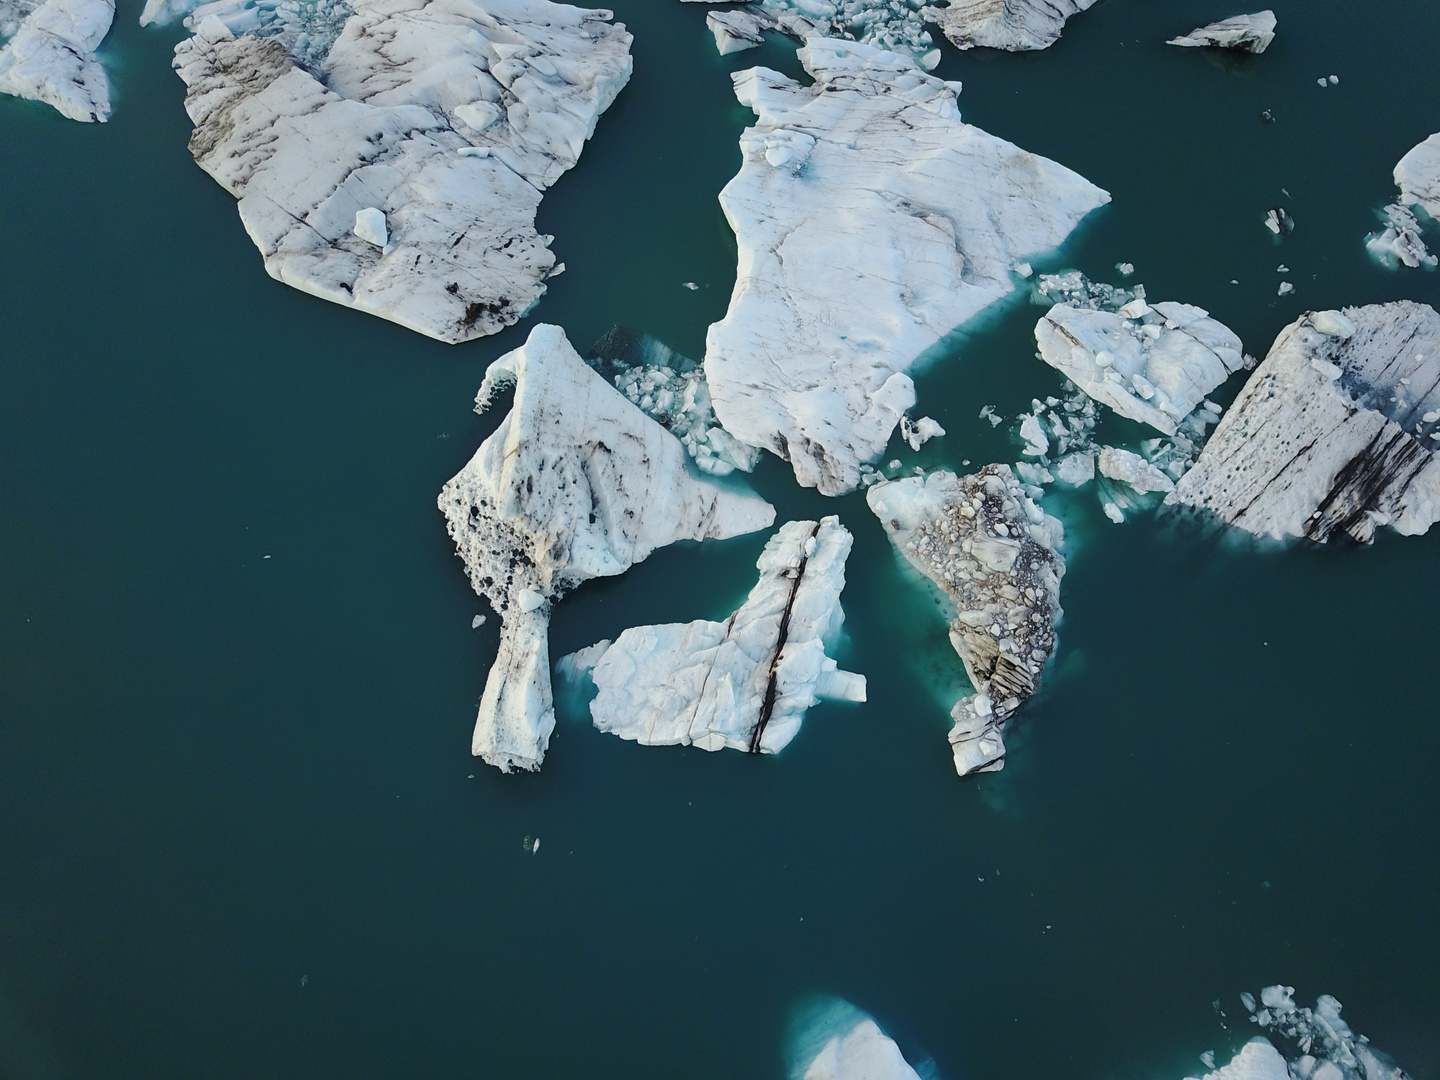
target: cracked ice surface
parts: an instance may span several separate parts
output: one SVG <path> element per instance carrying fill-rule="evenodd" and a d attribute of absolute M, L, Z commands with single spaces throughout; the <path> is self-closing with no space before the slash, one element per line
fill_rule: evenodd
<path fill-rule="evenodd" d="M 1405 535 L 1424 533 L 1440 514 L 1440 468 L 1433 450 L 1440 441 L 1440 315 L 1424 304 L 1404 302 L 1306 314 L 1281 331 L 1270 351 L 1227 412 L 1194 465 L 1165 501 L 1191 506 L 1255 534 L 1278 539 L 1303 536 L 1321 543 L 1337 530 L 1368 544 L 1378 526 L 1388 525 Z"/>
<path fill-rule="evenodd" d="M 951 712 L 956 724 L 949 736 L 958 775 L 1002 769 L 1004 756 L 1003 730 L 1007 721 L 1035 690 L 1056 643 L 1055 627 L 1061 616 L 1058 588 L 1066 566 L 1059 550 L 1064 538 L 1061 523 L 1036 507 L 1007 466 L 991 465 L 961 478 L 947 471 L 880 483 L 868 489 L 866 501 L 903 557 L 947 594 L 958 612 L 950 627 L 950 639 L 977 694 L 961 699 Z"/>
<path fill-rule="evenodd" d="M 797 735 L 807 710 L 822 697 L 865 701 L 865 677 L 840 670 L 826 654 L 826 643 L 837 636 L 844 618 L 839 598 L 845 582 L 844 569 L 853 538 L 834 516 L 818 521 L 791 521 L 770 539 L 756 564 L 761 576 L 742 607 L 726 620 L 643 626 L 625 630 L 613 644 L 604 641 L 563 659 L 559 665 L 575 673 L 589 669 L 598 692 L 590 708 L 596 728 L 648 745 L 695 745 L 710 751 L 728 748 L 776 754 Z"/>
<path fill-rule="evenodd" d="M 111 113 L 108 78 L 94 54 L 110 30 L 115 10 L 114 0 L 50 0 L 37 4 L 0 0 L 0 39 L 9 38 L 0 49 L 0 93 L 50 104 L 65 117 L 82 122 L 107 122 Z"/>
<path fill-rule="evenodd" d="M 483 411 L 496 393 L 513 384 L 515 396 L 508 415 L 461 472 L 444 486 L 438 502 L 476 592 L 488 599 L 502 620 L 500 650 L 487 678 L 474 733 L 472 753 L 504 771 L 539 768 L 554 724 L 548 645 L 549 602 L 589 578 L 618 575 L 662 546 L 684 539 L 725 538 L 767 527 L 775 510 L 756 496 L 725 490 L 690 474 L 682 444 L 628 401 L 579 357 L 558 326 L 536 325 L 525 345 L 491 363 L 477 398 L 477 411 Z"/>
<path fill-rule="evenodd" d="M 355 11 L 314 75 L 297 61 L 279 40 L 236 35 L 219 17 L 208 17 L 176 50 L 175 66 L 187 86 L 186 108 L 196 126 L 190 147 L 198 163 L 239 200 L 241 218 L 272 276 L 303 291 L 383 317 L 449 343 L 491 334 L 521 318 L 542 295 L 556 259 L 533 224 L 542 191 L 577 161 L 584 143 L 631 73 L 630 35 L 606 13 L 529 0 L 356 0 Z M 381 249 L 352 235 L 357 213 L 369 207 L 385 214 L 390 242 Z"/>
<path fill-rule="evenodd" d="M 1062 166 L 961 122 L 953 85 L 929 76 L 899 55 L 840 40 L 812 38 L 798 55 L 816 83 L 805 87 L 768 68 L 735 74 L 737 97 L 757 113 L 757 123 L 742 134 L 743 168 L 721 193 L 721 203 L 739 243 L 737 281 L 726 317 L 708 330 L 705 366 L 717 415 L 726 429 L 748 445 L 766 448 L 790 460 L 800 483 L 830 495 L 848 492 L 860 483 L 861 465 L 879 458 L 900 418 L 916 402 L 908 368 L 946 334 L 1015 288 L 1011 268 L 1020 256 L 1057 247 L 1087 213 L 1110 200 L 1108 194 Z"/>
<path fill-rule="evenodd" d="M 1097 0 L 950 0 L 947 6 L 929 8 L 928 13 L 949 40 L 962 49 L 982 47 L 1013 51 L 1043 50 L 1058 40 L 1068 19 L 1092 6 Z"/>

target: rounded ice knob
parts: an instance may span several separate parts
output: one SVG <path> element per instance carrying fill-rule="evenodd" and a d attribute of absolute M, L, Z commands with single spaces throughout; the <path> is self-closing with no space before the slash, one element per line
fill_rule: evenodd
<path fill-rule="evenodd" d="M 354 234 L 361 239 L 381 248 L 385 247 L 389 240 L 385 214 L 379 208 L 369 207 L 356 212 Z"/>

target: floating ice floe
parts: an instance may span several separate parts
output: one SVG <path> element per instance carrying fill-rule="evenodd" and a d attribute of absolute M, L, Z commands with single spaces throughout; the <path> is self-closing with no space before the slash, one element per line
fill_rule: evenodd
<path fill-rule="evenodd" d="M 681 540 L 730 537 L 769 526 L 774 509 L 756 496 L 725 490 L 690 474 L 682 444 L 627 400 L 578 356 L 558 326 L 536 325 L 525 345 L 491 363 L 477 398 L 479 412 L 506 386 L 515 386 L 510 412 L 462 471 L 444 486 L 438 502 L 476 592 L 488 599 L 502 620 L 499 653 L 487 677 L 472 744 L 473 753 L 502 770 L 539 768 L 554 724 L 547 636 L 551 600 L 589 578 L 618 575 L 659 547 Z"/>
<path fill-rule="evenodd" d="M 1401 193 L 1398 201 L 1382 210 L 1385 229 L 1366 238 L 1366 248 L 1384 264 L 1434 268 L 1438 260 L 1428 252 L 1414 208 L 1419 207 L 1428 218 L 1440 217 L 1440 132 L 1408 151 L 1394 169 L 1394 179 Z"/>
<path fill-rule="evenodd" d="M 115 10 L 114 0 L 45 0 L 39 4 L 21 0 L 0 0 L 0 39 L 9 38 L 0 49 L 0 93 L 49 104 L 69 119 L 85 122 L 107 122 L 111 113 L 108 79 L 95 54 L 111 27 Z"/>
<path fill-rule="evenodd" d="M 1055 626 L 1060 617 L 1059 586 L 1064 570 L 1062 525 L 1033 504 L 1008 466 L 990 465 L 963 477 L 944 471 L 877 484 L 868 491 L 866 501 L 903 557 L 947 594 L 957 610 L 949 635 L 976 693 L 959 701 L 951 712 L 955 723 L 949 737 L 959 775 L 1003 768 L 1005 723 L 1035 690 L 1055 646 Z"/>
<path fill-rule="evenodd" d="M 748 445 L 766 448 L 791 461 L 798 480 L 827 494 L 842 494 L 860 483 L 860 466 L 879 457 L 900 418 L 916 401 L 908 368 L 946 334 L 1016 287 L 1011 268 L 1019 256 L 1056 247 L 1088 212 L 1110 200 L 1108 195 L 1068 169 L 961 122 L 953 85 L 934 79 L 897 54 L 846 41 L 812 38 L 798 55 L 816 83 L 806 87 L 773 70 L 757 68 L 734 75 L 737 95 L 759 118 L 742 136 L 743 168 L 721 193 L 722 206 L 738 240 L 737 280 L 727 315 L 708 332 L 705 366 L 717 415 L 726 429 Z"/>
<path fill-rule="evenodd" d="M 1097 0 L 949 0 L 948 4 L 927 9 L 927 15 L 934 20 L 948 39 L 961 49 L 982 47 L 1013 51 L 1043 50 L 1058 40 L 1068 19 L 1092 6 Z"/>
<path fill-rule="evenodd" d="M 1042 358 L 1092 397 L 1131 419 L 1146 423 L 1168 435 L 1174 435 L 1180 422 L 1216 387 L 1231 374 L 1248 366 L 1239 337 L 1201 308 L 1171 301 L 1148 305 L 1141 294 L 1113 311 L 1096 306 L 1056 305 L 1036 325 L 1035 334 Z"/>
<path fill-rule="evenodd" d="M 721 427 L 715 417 L 705 376 L 700 364 L 675 352 L 653 337 L 615 326 L 590 348 L 586 361 L 614 384 L 619 391 L 678 438 L 703 471 L 717 475 L 727 475 L 736 470 L 750 472 L 758 462 L 761 451 L 739 442 Z"/>
<path fill-rule="evenodd" d="M 1440 443 L 1440 315 L 1424 304 L 1404 302 L 1306 314 L 1283 330 L 1220 423 L 1195 464 L 1165 501 L 1197 508 L 1254 534 L 1278 539 L 1302 536 L 1321 543 L 1337 530 L 1368 544 L 1378 526 L 1389 525 L 1404 535 L 1424 533 L 1440 514 L 1440 470 L 1434 451 Z"/>
<path fill-rule="evenodd" d="M 927 70 L 935 68 L 941 54 L 925 27 L 927 10 L 923 0 L 757 0 L 739 7 L 711 10 L 706 20 L 722 56 L 760 45 L 765 31 L 779 32 L 802 42 L 812 36 L 842 38 L 907 55 Z M 707 2 L 711 0 L 686 0 L 686 2 Z"/>
<path fill-rule="evenodd" d="M 303 291 L 386 318 L 443 341 L 458 342 L 495 332 L 521 318 L 545 292 L 545 279 L 560 269 L 533 221 L 543 191 L 577 161 L 601 114 L 630 77 L 630 36 L 605 13 L 534 0 L 355 0 L 353 13 L 313 74 L 276 37 L 234 36 L 254 23 L 251 9 L 231 4 L 230 25 L 213 13 L 176 50 L 175 66 L 188 88 L 186 108 L 197 127 L 189 145 L 198 163 L 238 199 L 241 218 L 272 276 Z M 388 233 L 383 246 L 357 235 L 358 213 L 378 212 Z"/>
<path fill-rule="evenodd" d="M 946 433 L 944 428 L 932 418 L 925 416 L 913 421 L 907 416 L 902 416 L 900 422 L 901 436 L 911 449 L 917 451 L 932 438 L 943 437 Z"/>
<path fill-rule="evenodd" d="M 790 1074 L 797 1080 L 920 1080 L 919 1074 L 907 1063 L 898 1047 L 871 1018 L 847 1002 L 837 1000 L 812 1018 L 800 1035 L 803 1045 L 796 1047 L 797 1059 Z"/>
<path fill-rule="evenodd" d="M 1257 13 L 1237 16 L 1203 26 L 1186 35 L 1169 40 L 1167 44 L 1184 47 L 1215 47 L 1260 54 L 1273 42 L 1277 20 L 1273 12 L 1268 9 Z"/>
<path fill-rule="evenodd" d="M 599 692 L 589 707 L 596 728 L 648 745 L 695 745 L 711 751 L 728 747 L 755 753 L 778 753 L 797 735 L 806 712 L 819 698 L 865 701 L 865 677 L 838 670 L 825 647 L 836 638 L 844 618 L 839 599 L 852 537 L 834 516 L 818 521 L 790 521 L 768 542 L 757 563 L 761 577 L 743 605 L 727 620 L 644 626 L 625 630 L 613 643 L 604 641 L 562 659 L 556 666 L 572 678 L 588 671 Z"/>

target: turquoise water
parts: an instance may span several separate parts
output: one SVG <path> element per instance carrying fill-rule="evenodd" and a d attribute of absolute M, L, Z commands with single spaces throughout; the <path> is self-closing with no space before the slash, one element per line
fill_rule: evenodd
<path fill-rule="evenodd" d="M 288 289 L 266 277 L 228 196 L 194 165 L 170 50 L 179 32 L 140 31 L 126 1 L 104 53 L 116 90 L 112 123 L 81 127 L 42 107 L 0 98 L 0 506 L 0 1077 L 783 1077 L 791 1017 L 818 994 L 851 1000 L 947 1078 L 1180 1078 L 1247 1036 L 1221 1028 L 1212 999 L 1236 1017 L 1239 992 L 1283 979 L 1305 1000 L 1333 992 L 1352 1023 L 1420 1080 L 1440 1079 L 1440 739 L 1433 684 L 1440 537 L 1382 537 L 1375 547 L 1249 551 L 1140 519 L 1112 528 L 1091 500 L 1064 506 L 1071 543 L 1060 651 L 997 776 L 958 781 L 945 740 L 953 657 L 931 602 L 902 575 L 860 495 L 826 501 L 767 459 L 753 483 L 789 517 L 836 512 L 855 533 L 841 664 L 870 677 L 869 705 L 816 707 L 791 748 L 776 758 L 635 747 L 565 716 L 541 774 L 504 777 L 468 757 L 470 726 L 497 634 L 452 554 L 433 498 L 499 419 L 469 412 L 485 366 L 529 329 L 452 349 Z M 1257 354 L 1303 309 L 1407 297 L 1440 306 L 1440 275 L 1381 271 L 1362 250 L 1400 154 L 1440 126 L 1433 81 L 1440 6 L 1404 0 L 1358 9 L 1335 0 L 1276 3 L 1281 35 L 1264 57 L 1224 62 L 1157 43 L 1234 10 L 1217 2 L 1102 0 L 1048 52 L 1021 56 L 947 53 L 939 74 L 963 80 L 966 118 L 1076 169 L 1116 196 L 1052 262 L 1114 281 L 1113 263 L 1132 260 L 1151 297 L 1205 305 Z M 760 62 L 796 72 L 792 49 L 716 57 L 699 9 L 667 0 L 616 3 L 635 36 L 636 73 L 576 168 L 546 198 L 539 223 L 569 267 L 531 318 L 560 323 L 581 348 L 619 322 L 696 357 L 734 282 L 734 244 L 714 197 L 735 170 L 746 112 L 733 101 L 726 73 Z M 1017 448 L 975 414 L 987 403 L 1012 416 L 1060 383 L 1032 354 L 1035 307 L 1007 304 L 917 382 L 921 406 L 950 432 L 904 462 L 1013 461 Z M 557 608 L 554 656 L 641 622 L 724 616 L 749 587 L 763 536 L 664 550 L 622 578 L 589 583 Z M 1280 243 L 1259 225 L 1267 207 L 1285 204 L 1298 228 Z"/>

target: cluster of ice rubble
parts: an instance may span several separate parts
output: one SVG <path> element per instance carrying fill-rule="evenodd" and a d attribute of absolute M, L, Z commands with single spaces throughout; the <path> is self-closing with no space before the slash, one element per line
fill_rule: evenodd
<path fill-rule="evenodd" d="M 190 147 L 198 163 L 239 200 L 241 218 L 272 276 L 302 290 L 383 317 L 449 343 L 482 336 L 516 322 L 545 292 L 545 279 L 560 269 L 534 222 L 542 192 L 577 161 L 586 140 L 631 73 L 630 36 L 609 14 L 537 0 L 356 0 L 343 28 L 313 72 L 284 46 L 284 35 L 255 36 L 256 8 L 220 3 L 176 49 L 175 67 L 187 86 L 186 108 L 196 125 Z"/>
<path fill-rule="evenodd" d="M 946 594 L 956 610 L 949 637 L 976 692 L 957 703 L 951 713 L 955 723 L 949 736 L 958 774 L 1002 769 L 1005 750 L 1002 734 L 1007 721 L 1037 688 L 1040 676 L 1055 648 L 1055 627 L 1061 615 L 1059 587 L 1064 570 L 1062 525 L 1035 506 L 1007 465 L 991 465 L 963 477 L 944 471 L 876 484 L 867 491 L 867 501 L 901 555 Z"/>
<path fill-rule="evenodd" d="M 716 475 L 727 475 L 735 471 L 752 472 L 762 452 L 740 442 L 722 428 L 715 417 L 708 386 L 701 364 L 678 354 L 654 338 L 615 326 L 593 345 L 585 358 L 626 397 L 678 438 L 701 470 Z"/>
<path fill-rule="evenodd" d="M 757 113 L 757 123 L 742 134 L 743 168 L 721 193 L 721 203 L 739 244 L 737 278 L 728 313 L 708 331 L 705 367 L 718 418 L 736 438 L 791 460 L 798 482 L 832 495 L 847 492 L 861 483 L 861 465 L 878 458 L 915 395 L 908 369 L 945 335 L 1015 288 L 1011 268 L 1020 256 L 1053 248 L 1110 196 L 1073 172 L 966 124 L 956 107 L 956 85 L 931 77 L 897 54 L 845 41 L 811 38 L 798 55 L 816 82 L 807 87 L 764 67 L 735 75 L 737 97 Z"/>
<path fill-rule="evenodd" d="M 438 501 L 475 590 L 489 601 L 502 620 L 499 653 L 489 672 L 476 723 L 472 752 L 500 769 L 538 769 L 555 723 L 547 642 L 551 601 L 587 579 L 620 574 L 661 546 L 685 539 L 726 538 L 769 526 L 775 510 L 757 497 L 725 490 L 689 473 L 685 448 L 673 435 L 642 413 L 581 359 L 558 326 L 536 325 L 525 344 L 490 364 L 476 401 L 481 412 L 496 394 L 513 385 L 514 397 L 509 414 L 460 473 L 444 486 Z"/>
<path fill-rule="evenodd" d="M 1440 315 L 1424 304 L 1402 302 L 1308 313 L 1284 329 L 1220 423 L 1191 470 L 1180 481 L 1166 502 L 1195 508 L 1255 534 L 1276 539 L 1302 536 L 1321 543 L 1338 530 L 1361 542 L 1371 542 L 1376 528 L 1387 524 L 1403 534 L 1423 533 L 1440 515 L 1440 471 L 1435 452 L 1440 443 Z"/>
<path fill-rule="evenodd" d="M 1438 259 L 1429 253 L 1422 235 L 1422 225 L 1415 212 L 1417 206 L 1430 221 L 1440 216 L 1440 133 L 1436 133 L 1406 153 L 1394 169 L 1394 180 L 1401 193 L 1398 201 L 1384 208 L 1381 215 L 1386 228 L 1365 238 L 1367 249 L 1385 265 L 1434 268 Z"/>
<path fill-rule="evenodd" d="M 1267 9 L 1258 13 L 1237 16 L 1203 26 L 1186 35 L 1169 40 L 1167 44 L 1183 47 L 1216 47 L 1258 54 L 1264 52 L 1274 39 L 1277 22 L 1274 12 Z"/>
<path fill-rule="evenodd" d="M 700 621 L 626 629 L 614 642 L 604 641 L 561 660 L 557 666 L 573 678 L 588 672 L 598 690 L 590 708 L 596 728 L 648 745 L 695 745 L 710 751 L 729 747 L 753 753 L 776 753 L 797 735 L 806 711 L 821 698 L 865 701 L 865 677 L 839 670 L 825 649 L 837 636 L 844 618 L 839 599 L 852 537 L 834 516 L 821 521 L 790 521 L 768 542 L 757 563 L 761 577 L 743 605 L 724 622 Z"/>
<path fill-rule="evenodd" d="M 713 10 L 707 14 L 707 22 L 722 56 L 760 45 L 764 31 L 779 32 L 802 42 L 812 36 L 843 38 L 909 56 L 928 71 L 936 66 L 941 55 L 925 28 L 927 9 L 921 0 L 756 0 L 742 5 Z M 708 2 L 712 0 L 687 0 L 687 2 Z"/>
<path fill-rule="evenodd" d="M 110 30 L 115 11 L 115 0 L 0 0 L 0 93 L 50 104 L 68 118 L 84 122 L 107 122 L 111 113 L 108 77 L 94 54 Z"/>

